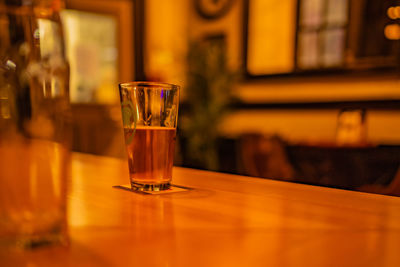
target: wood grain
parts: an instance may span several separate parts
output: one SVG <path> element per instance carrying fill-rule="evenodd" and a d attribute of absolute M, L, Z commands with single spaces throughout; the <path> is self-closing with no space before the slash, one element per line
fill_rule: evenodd
<path fill-rule="evenodd" d="M 400 198 L 290 183 L 175 167 L 172 183 L 195 188 L 191 191 L 166 195 L 143 195 L 112 188 L 113 185 L 129 183 L 127 162 L 117 159 L 73 153 L 69 198 L 69 221 L 70 245 L 66 247 L 50 247 L 29 251 L 0 251 L 0 266 L 109 266 L 400 266 Z"/>

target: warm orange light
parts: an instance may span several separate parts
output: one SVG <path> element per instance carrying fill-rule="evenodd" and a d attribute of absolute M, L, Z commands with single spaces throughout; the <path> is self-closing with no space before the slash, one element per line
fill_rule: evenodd
<path fill-rule="evenodd" d="M 387 16 L 391 19 L 395 19 L 394 8 L 395 7 L 391 7 L 387 9 Z"/>
<path fill-rule="evenodd" d="M 391 7 L 387 9 L 387 16 L 391 19 L 399 19 L 400 17 L 400 6 L 394 6 L 396 7 Z"/>
<path fill-rule="evenodd" d="M 396 24 L 388 24 L 390 25 L 386 25 L 384 31 L 385 37 L 390 40 L 400 40 L 400 26 Z"/>

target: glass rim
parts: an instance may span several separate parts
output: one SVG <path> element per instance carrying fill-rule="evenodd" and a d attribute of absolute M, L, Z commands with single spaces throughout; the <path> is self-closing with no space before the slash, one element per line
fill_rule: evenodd
<path fill-rule="evenodd" d="M 119 83 L 119 87 L 122 88 L 134 88 L 138 87 L 153 88 L 161 88 L 169 90 L 176 90 L 180 88 L 180 86 L 174 84 L 161 82 L 143 81 L 135 81 L 131 82 L 127 82 Z"/>

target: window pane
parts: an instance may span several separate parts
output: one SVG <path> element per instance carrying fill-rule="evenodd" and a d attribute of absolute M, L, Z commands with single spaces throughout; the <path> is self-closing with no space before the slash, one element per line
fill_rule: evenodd
<path fill-rule="evenodd" d="M 300 25 L 303 27 L 313 27 L 317 28 L 318 27 L 322 24 L 323 20 L 323 16 L 324 0 L 303 0 L 301 1 L 300 12 Z"/>
<path fill-rule="evenodd" d="M 324 46 L 322 60 L 324 66 L 329 67 L 337 66 L 341 65 L 343 61 L 344 51 L 344 43 L 345 33 L 344 29 L 337 29 L 327 30 L 322 33 L 322 35 Z"/>
<path fill-rule="evenodd" d="M 348 11 L 348 0 L 328 0 L 328 6 L 327 11 L 326 22 L 328 26 L 333 25 L 343 25 L 348 22 L 347 21 Z"/>
<path fill-rule="evenodd" d="M 315 68 L 318 66 L 318 51 L 319 53 L 318 44 L 318 36 L 317 32 L 313 31 L 311 32 L 304 32 L 299 34 L 299 39 L 298 62 L 298 67 L 302 69 L 306 69 Z"/>

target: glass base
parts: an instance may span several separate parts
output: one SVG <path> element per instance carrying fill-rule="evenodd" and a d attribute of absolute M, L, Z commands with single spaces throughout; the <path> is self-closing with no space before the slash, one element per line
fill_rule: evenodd
<path fill-rule="evenodd" d="M 169 181 L 168 183 L 154 184 L 144 184 L 131 181 L 131 186 L 132 190 L 139 191 L 160 191 L 169 189 L 171 185 L 170 185 Z"/>

